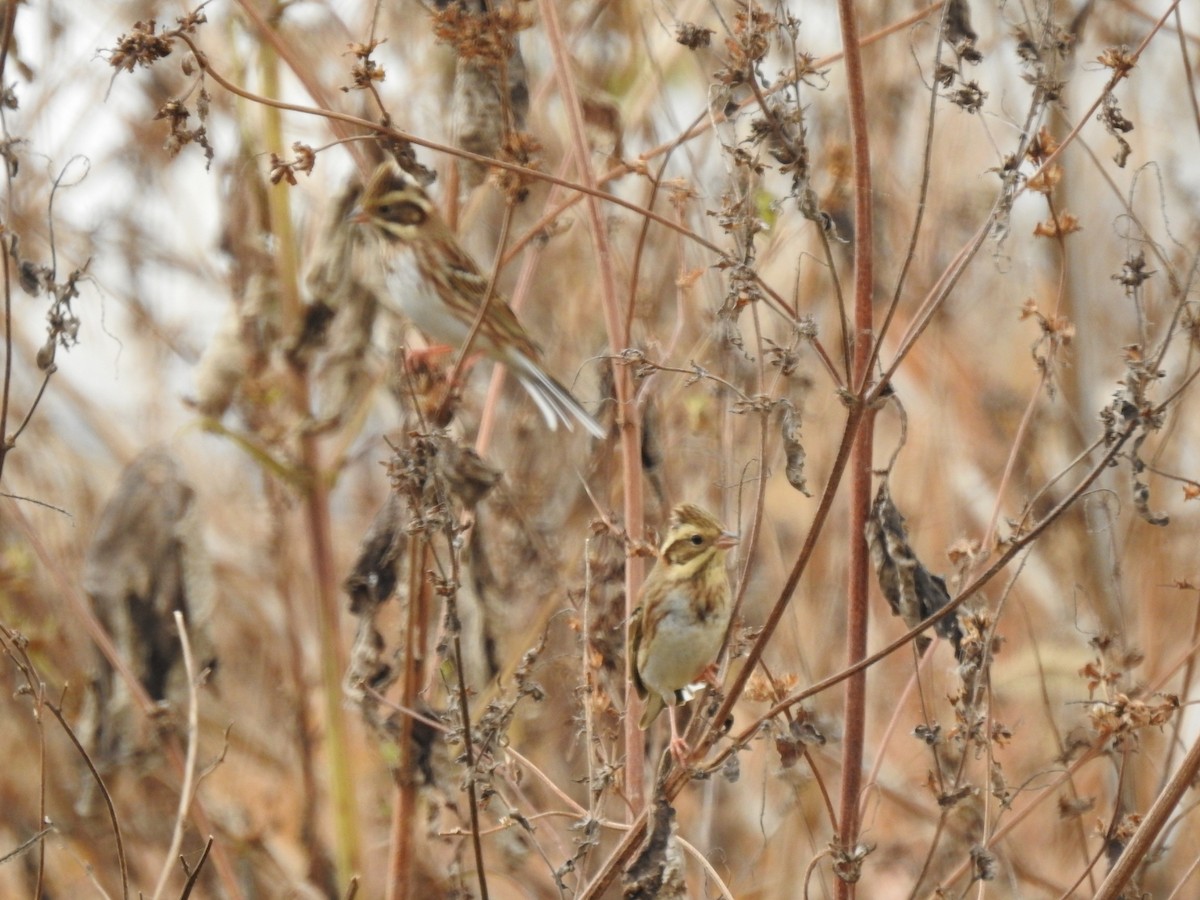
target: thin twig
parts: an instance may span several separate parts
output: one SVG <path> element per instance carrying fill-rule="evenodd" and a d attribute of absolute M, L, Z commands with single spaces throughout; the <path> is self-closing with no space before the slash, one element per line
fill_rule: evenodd
<path fill-rule="evenodd" d="M 171 837 L 160 874 L 151 900 L 159 900 L 163 893 L 182 844 L 183 832 L 192 799 L 199 740 L 198 716 L 197 673 L 183 615 L 179 610 L 174 610 L 173 617 L 178 633 L 186 678 L 188 703 L 186 753 L 177 811 Z"/>

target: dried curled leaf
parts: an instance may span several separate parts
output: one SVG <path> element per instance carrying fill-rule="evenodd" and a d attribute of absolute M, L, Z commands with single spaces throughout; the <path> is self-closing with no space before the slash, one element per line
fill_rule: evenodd
<path fill-rule="evenodd" d="M 983 59 L 982 54 L 976 49 L 977 33 L 972 29 L 970 10 L 967 0 L 949 0 L 944 14 L 942 31 L 944 40 L 949 43 L 960 58 L 973 64 L 979 63 Z"/>
<path fill-rule="evenodd" d="M 1118 149 L 1113 157 L 1118 167 L 1124 168 L 1131 151 L 1131 146 L 1123 135 L 1134 129 L 1133 123 L 1124 116 L 1113 93 L 1109 91 L 1104 94 L 1102 109 L 1097 114 L 1097 119 L 1104 124 L 1106 131 L 1117 141 Z"/>
<path fill-rule="evenodd" d="M 1037 224 L 1033 232 L 1034 236 L 1058 238 L 1083 230 L 1078 217 L 1069 213 L 1061 213 L 1050 220 Z"/>
<path fill-rule="evenodd" d="M 683 877 L 682 857 L 675 836 L 676 828 L 675 811 L 661 794 L 656 797 L 654 807 L 651 813 L 651 824 L 645 841 L 623 876 L 623 895 L 626 900 L 657 900 L 661 898 L 686 898 L 688 894 Z"/>
<path fill-rule="evenodd" d="M 398 582 L 403 554 L 407 541 L 403 503 L 395 492 L 389 491 L 387 499 L 377 513 L 362 540 L 357 560 L 343 584 L 344 589 L 350 597 L 350 612 L 360 615 L 386 601 L 394 592 Z"/>
<path fill-rule="evenodd" d="M 801 427 L 800 414 L 790 402 L 784 402 L 781 420 L 781 431 L 786 461 L 785 475 L 790 485 L 805 496 L 812 497 L 807 487 L 805 470 L 806 452 L 801 442 Z"/>
<path fill-rule="evenodd" d="M 900 616 L 910 629 L 947 605 L 951 600 L 944 580 L 940 576 L 932 575 L 918 559 L 909 544 L 903 517 L 894 504 L 885 478 L 880 484 L 865 531 L 871 557 L 881 589 L 894 614 Z M 963 633 L 956 612 L 939 619 L 934 625 L 935 631 L 953 644 L 956 657 L 961 661 Z M 929 638 L 918 638 L 918 648 L 923 651 L 929 642 Z"/>
<path fill-rule="evenodd" d="M 1143 480 L 1142 475 L 1146 467 L 1138 455 L 1140 447 L 1146 436 L 1144 432 L 1135 440 L 1132 451 L 1130 469 L 1131 483 L 1131 491 L 1136 511 L 1143 520 L 1154 526 L 1165 527 L 1170 523 L 1170 516 L 1163 512 L 1156 513 L 1150 509 L 1150 488 L 1147 482 Z"/>

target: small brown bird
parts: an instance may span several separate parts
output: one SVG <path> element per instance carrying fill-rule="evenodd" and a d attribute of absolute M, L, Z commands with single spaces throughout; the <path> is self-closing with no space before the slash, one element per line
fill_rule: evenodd
<path fill-rule="evenodd" d="M 380 166 L 367 184 L 358 205 L 349 213 L 349 219 L 379 239 L 390 297 L 408 319 L 427 337 L 457 347 L 465 342 L 487 294 L 488 280 L 457 240 L 424 190 L 390 161 Z M 597 438 L 604 438 L 606 431 L 565 387 L 542 368 L 540 351 L 503 297 L 492 296 L 473 343 L 474 350 L 508 366 L 536 404 L 551 431 L 561 423 L 570 431 L 576 422 Z"/>
<path fill-rule="evenodd" d="M 691 698 L 684 689 L 699 679 L 716 677 L 713 667 L 729 625 L 732 608 L 732 593 L 724 565 L 725 551 L 737 543 L 738 536 L 725 530 L 716 517 L 694 504 L 680 504 L 673 511 L 669 530 L 659 552 L 659 559 L 643 585 L 630 630 L 630 651 L 635 689 L 647 703 L 639 724 L 644 731 L 666 706 L 670 706 L 671 752 L 682 766 L 691 750 L 677 730 L 674 706 Z"/>

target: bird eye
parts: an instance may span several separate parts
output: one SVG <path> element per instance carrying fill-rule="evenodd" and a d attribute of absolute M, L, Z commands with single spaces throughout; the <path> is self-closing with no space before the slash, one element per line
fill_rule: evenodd
<path fill-rule="evenodd" d="M 394 205 L 393 210 L 393 219 L 401 224 L 417 225 L 422 224 L 427 218 L 427 213 L 421 206 L 416 203 L 410 202 L 402 202 Z"/>
<path fill-rule="evenodd" d="M 378 207 L 378 211 L 381 216 L 387 217 L 390 213 L 392 208 L 390 204 L 383 204 Z"/>
<path fill-rule="evenodd" d="M 693 534 L 690 539 L 692 544 L 697 546 L 701 545 L 704 541 L 703 537 L 699 534 Z"/>

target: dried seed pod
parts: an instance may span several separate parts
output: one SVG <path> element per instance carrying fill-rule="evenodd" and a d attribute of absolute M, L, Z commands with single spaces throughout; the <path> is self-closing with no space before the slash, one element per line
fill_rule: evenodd
<path fill-rule="evenodd" d="M 516 33 L 529 23 L 513 6 L 502 4 L 491 10 L 486 3 L 478 10 L 469 9 L 470 3 L 442 3 L 443 8 L 435 17 L 435 32 L 442 39 L 453 44 L 457 58 L 452 101 L 452 129 L 455 143 L 463 149 L 482 156 L 496 157 L 509 135 L 523 130 L 530 103 L 525 66 Z M 469 188 L 477 187 L 487 177 L 487 166 L 473 160 L 460 163 L 463 183 Z"/>

